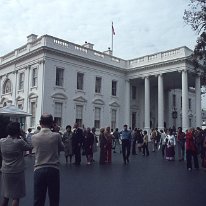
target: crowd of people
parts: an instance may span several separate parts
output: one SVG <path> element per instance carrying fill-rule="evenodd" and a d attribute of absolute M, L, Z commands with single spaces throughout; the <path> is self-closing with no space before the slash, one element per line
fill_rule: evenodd
<path fill-rule="evenodd" d="M 80 128 L 77 123 L 73 126 L 67 125 L 64 133 L 60 133 L 60 127 L 54 123 L 52 115 L 46 114 L 42 114 L 40 121 L 40 125 L 33 134 L 30 128 L 25 136 L 20 127 L 20 124 L 16 122 L 9 123 L 7 127 L 8 137 L 0 139 L 0 150 L 2 158 L 1 176 L 2 192 L 3 198 L 1 206 L 7 206 L 10 198 L 12 201 L 12 206 L 18 206 L 20 198 L 25 196 L 24 156 L 26 151 L 31 156 L 33 150 L 35 155 L 34 174 L 34 206 L 43 206 L 45 202 L 47 190 L 51 206 L 59 206 L 59 200 L 60 177 L 59 172 L 59 154 L 63 150 L 66 164 L 74 164 L 79 166 L 84 155 L 89 166 L 98 160 L 94 160 L 94 153 L 99 150 L 99 164 L 112 164 L 112 153 L 121 153 L 124 165 L 128 165 L 130 161 L 130 149 L 132 155 L 141 155 L 146 157 L 150 155 L 149 144 L 151 139 L 151 152 L 156 152 L 160 150 L 163 158 L 169 161 L 174 161 L 176 156 L 180 162 L 186 160 L 188 172 L 193 168 L 192 159 L 194 160 L 194 169 L 199 169 L 199 161 L 202 161 L 202 167 L 206 169 L 206 131 L 199 128 L 193 129 L 188 129 L 185 133 L 180 126 L 177 132 L 173 129 L 162 130 L 154 129 L 149 133 L 138 128 L 130 129 L 128 125 L 124 125 L 122 131 L 117 128 L 113 131 L 110 127 L 102 128 L 97 136 L 95 128 Z"/>

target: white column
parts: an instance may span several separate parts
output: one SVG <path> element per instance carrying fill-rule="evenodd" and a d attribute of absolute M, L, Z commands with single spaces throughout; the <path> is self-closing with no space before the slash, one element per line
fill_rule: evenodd
<path fill-rule="evenodd" d="M 183 131 L 185 131 L 189 128 L 188 115 L 188 75 L 186 70 L 183 70 L 182 73 L 182 127 Z"/>
<path fill-rule="evenodd" d="M 196 77 L 195 86 L 196 102 L 196 127 L 201 127 L 202 125 L 201 109 L 201 92 L 200 81 L 200 77 L 198 74 Z"/>
<path fill-rule="evenodd" d="M 144 128 L 148 133 L 149 135 L 150 127 L 150 82 L 149 77 L 145 77 L 145 128 Z"/>
<path fill-rule="evenodd" d="M 130 127 L 130 84 L 129 80 L 126 80 L 125 83 L 125 124 L 129 125 L 127 126 Z"/>
<path fill-rule="evenodd" d="M 159 75 L 158 76 L 158 130 L 163 129 L 164 129 L 164 94 L 163 79 L 163 75 L 161 74 Z"/>

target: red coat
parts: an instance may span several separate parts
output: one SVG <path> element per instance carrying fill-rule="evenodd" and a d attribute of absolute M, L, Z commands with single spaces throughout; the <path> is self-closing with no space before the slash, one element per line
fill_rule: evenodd
<path fill-rule="evenodd" d="M 197 151 L 195 143 L 193 137 L 193 133 L 192 132 L 188 132 L 187 134 L 186 132 L 186 151 L 190 151 L 195 152 Z"/>

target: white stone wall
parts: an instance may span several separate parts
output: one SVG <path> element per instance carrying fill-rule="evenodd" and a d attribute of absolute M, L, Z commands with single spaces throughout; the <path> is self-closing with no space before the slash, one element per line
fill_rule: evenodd
<path fill-rule="evenodd" d="M 144 92 L 144 77 L 148 76 L 151 77 L 150 96 L 150 111 L 152 123 L 152 127 L 158 127 L 158 94 L 157 75 L 161 73 L 169 75 L 173 73 L 180 73 L 187 66 L 184 60 L 192 51 L 186 47 L 182 47 L 159 53 L 150 55 L 127 61 L 107 54 L 50 36 L 44 35 L 30 42 L 25 45 L 0 58 L 0 87 L 1 107 L 5 101 L 12 100 L 12 104 L 17 104 L 19 101 L 23 102 L 23 110 L 30 113 L 31 111 L 30 105 L 31 101 L 36 101 L 36 115 L 35 128 L 39 123 L 40 115 L 44 112 L 50 113 L 54 115 L 54 108 L 55 102 L 63 102 L 62 123 L 63 130 L 67 124 L 74 125 L 76 114 L 76 105 L 80 104 L 84 106 L 83 115 L 83 124 L 90 127 L 94 127 L 94 108 L 97 107 L 101 108 L 101 127 L 110 126 L 111 120 L 111 108 L 117 109 L 117 127 L 121 128 L 127 119 L 125 116 L 126 106 L 126 89 L 125 85 L 126 80 L 130 79 L 130 90 L 132 85 L 137 87 L 136 101 L 131 99 L 131 91 L 130 95 L 130 127 L 132 122 L 132 112 L 136 112 L 136 127 L 144 128 L 144 115 L 145 111 Z M 181 90 L 176 89 L 169 92 L 165 90 L 165 95 L 164 118 L 167 123 L 167 127 L 173 126 L 172 111 L 172 94 L 177 94 L 176 101 L 178 116 L 176 120 L 176 126 L 181 125 L 181 108 L 180 104 L 181 98 Z M 64 84 L 62 88 L 55 85 L 56 77 L 56 67 L 64 68 Z M 192 109 L 187 112 L 192 121 L 191 124 L 195 127 L 195 92 L 188 94 L 192 101 Z M 77 91 L 77 72 L 84 73 L 84 91 Z M 12 84 L 12 92 L 8 94 L 2 94 L 2 90 L 4 83 L 7 78 L 11 80 Z M 31 87 L 32 77 L 32 68 L 38 68 L 38 83 L 36 87 Z M 95 94 L 95 80 L 97 76 L 102 78 L 102 90 L 101 94 Z M 23 90 L 18 90 L 19 76 L 21 72 L 25 73 Z M 117 80 L 117 96 L 113 97 L 111 94 L 112 80 Z M 167 86 L 173 84 L 174 76 L 167 80 Z M 30 117 L 28 117 L 26 123 L 26 128 L 30 127 Z M 188 69 L 192 71 L 192 67 Z"/>

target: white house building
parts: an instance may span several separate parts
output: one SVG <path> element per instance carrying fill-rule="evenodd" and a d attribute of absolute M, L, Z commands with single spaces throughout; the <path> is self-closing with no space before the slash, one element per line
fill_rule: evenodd
<path fill-rule="evenodd" d="M 161 130 L 165 127 L 182 126 L 184 130 L 190 127 L 201 126 L 201 101 L 200 80 L 201 70 L 198 71 L 194 70 L 189 58 L 192 52 L 189 48 L 183 47 L 142 57 L 129 60 L 125 60 L 112 56 L 112 51 L 100 52 L 93 49 L 93 44 L 86 43 L 82 46 L 54 37 L 45 34 L 37 39 L 37 35 L 32 34 L 27 37 L 27 43 L 21 47 L 16 49 L 8 54 L 0 57 L 0 106 L 5 106 L 9 101 L 33 115 L 25 120 L 25 127 L 35 128 L 39 123 L 40 115 L 45 112 L 52 114 L 59 125 L 63 128 L 68 124 L 73 125 L 75 121 L 82 125 L 98 128 L 108 126 L 121 128 L 123 124 L 127 124 L 132 127 L 137 127 L 148 130 L 152 127 L 156 127 Z"/>

